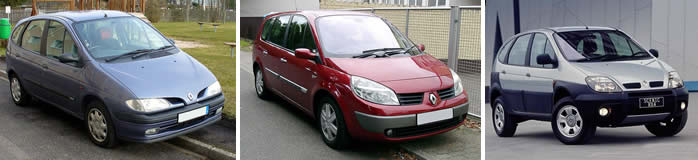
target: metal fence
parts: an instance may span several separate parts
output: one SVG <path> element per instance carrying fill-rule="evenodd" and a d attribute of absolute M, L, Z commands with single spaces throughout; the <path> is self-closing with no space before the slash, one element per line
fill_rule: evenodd
<path fill-rule="evenodd" d="M 234 10 L 230 10 L 220 11 L 213 9 L 204 10 L 200 8 L 195 8 L 189 9 L 189 15 L 187 16 L 185 8 L 167 8 L 162 10 L 162 15 L 160 20 L 166 22 L 213 22 L 213 21 L 222 23 L 229 22 L 234 22 L 236 14 Z"/>
<path fill-rule="evenodd" d="M 481 20 L 480 6 L 454 6 L 452 7 L 445 7 L 405 8 L 367 8 L 345 9 L 354 11 L 369 12 L 386 19 L 394 25 L 416 43 L 425 45 L 427 53 L 441 60 L 458 73 L 463 81 L 463 85 L 469 95 L 470 103 L 469 113 L 479 117 L 481 114 L 481 103 L 480 94 L 482 84 L 480 78 L 481 68 L 480 64 L 481 58 L 480 50 Z"/>
<path fill-rule="evenodd" d="M 12 9 L 10 15 L 9 14 L 10 22 L 13 25 L 17 23 L 20 20 L 31 16 L 31 9 L 26 10 L 22 9 Z M 1 14 L 0 12 L 0 18 L 8 18 L 8 14 L 6 14 L 3 10 Z"/>

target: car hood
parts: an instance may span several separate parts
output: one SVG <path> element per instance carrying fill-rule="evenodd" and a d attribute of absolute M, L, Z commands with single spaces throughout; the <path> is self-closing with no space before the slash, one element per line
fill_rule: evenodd
<path fill-rule="evenodd" d="M 599 62 L 585 62 L 573 63 L 571 64 L 589 76 L 607 76 L 616 80 L 620 83 L 651 81 L 665 81 L 668 77 L 668 72 L 674 70 L 669 66 L 660 60 L 654 59 L 650 59 L 646 60 L 621 61 Z"/>
<path fill-rule="evenodd" d="M 429 55 L 424 55 L 382 58 L 329 58 L 329 64 L 328 65 L 353 76 L 358 76 L 382 83 L 393 89 L 397 92 L 410 92 L 421 91 L 439 88 L 453 84 L 449 69 L 443 62 Z"/>
<path fill-rule="evenodd" d="M 196 97 L 198 93 L 213 83 L 217 81 L 215 77 L 206 67 L 184 52 L 179 51 L 179 53 L 161 57 L 120 63 L 103 63 L 99 65 L 114 78 L 124 85 L 138 98 L 179 98 L 185 102 L 189 103 L 197 99 L 191 100 L 186 96 L 190 93 Z"/>

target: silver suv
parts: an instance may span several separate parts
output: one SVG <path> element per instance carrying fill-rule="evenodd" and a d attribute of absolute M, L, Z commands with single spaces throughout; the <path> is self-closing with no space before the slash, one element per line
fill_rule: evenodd
<path fill-rule="evenodd" d="M 493 124 L 498 137 L 513 137 L 518 123 L 528 120 L 550 121 L 555 135 L 564 144 L 581 144 L 593 137 L 597 127 L 614 127 L 643 125 L 656 136 L 673 136 L 682 130 L 687 120 L 687 112 L 688 94 L 678 73 L 670 66 L 657 58 L 659 53 L 653 49 L 647 51 L 623 32 L 617 29 L 604 27 L 589 27 L 583 26 L 540 29 L 518 34 L 509 39 L 499 50 L 491 74 L 491 100 Z"/>

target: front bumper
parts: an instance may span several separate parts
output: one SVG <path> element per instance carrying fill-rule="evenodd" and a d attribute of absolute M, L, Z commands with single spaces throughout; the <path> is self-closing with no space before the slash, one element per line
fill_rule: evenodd
<path fill-rule="evenodd" d="M 200 129 L 216 122 L 222 118 L 222 112 L 217 111 L 223 109 L 225 100 L 223 95 L 220 95 L 213 98 L 184 106 L 167 111 L 151 114 L 141 114 L 115 113 L 116 117 L 114 121 L 117 133 L 116 134 L 119 139 L 127 141 L 147 143 L 151 143 L 165 140 Z M 189 120 L 184 122 L 178 123 L 178 115 L 181 113 L 208 106 L 208 112 L 203 116 Z M 158 132 L 154 134 L 145 134 L 145 131 L 153 128 L 158 128 Z"/>
<path fill-rule="evenodd" d="M 465 103 L 452 107 L 453 114 L 453 118 L 434 122 L 420 125 L 417 125 L 417 114 L 412 114 L 393 116 L 382 116 L 372 115 L 355 111 L 356 119 L 362 128 L 370 132 L 381 134 L 389 139 L 392 138 L 405 138 L 429 134 L 436 134 L 447 131 L 462 123 L 466 117 L 469 106 L 469 103 Z"/>
<path fill-rule="evenodd" d="M 614 127 L 640 125 L 652 122 L 661 121 L 678 115 L 684 112 L 688 108 L 681 110 L 680 105 L 683 101 L 688 107 L 688 91 L 684 88 L 666 89 L 642 91 L 638 91 L 615 93 L 594 93 L 578 95 L 575 99 L 575 103 L 582 108 L 582 111 L 596 122 L 597 126 L 606 127 Z M 640 98 L 649 98 L 652 97 L 664 97 L 664 107 L 640 108 Z M 601 107 L 608 108 L 610 111 L 608 115 L 602 116 L 598 113 Z"/>

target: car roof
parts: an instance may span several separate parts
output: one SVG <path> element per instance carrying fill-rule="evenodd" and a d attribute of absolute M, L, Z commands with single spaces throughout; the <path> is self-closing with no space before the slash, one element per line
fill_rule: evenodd
<path fill-rule="evenodd" d="M 374 14 L 370 13 L 354 11 L 333 10 L 307 10 L 305 11 L 296 11 L 282 12 L 269 15 L 269 16 L 273 16 L 287 14 L 301 14 L 307 16 L 316 18 L 319 17 L 337 15 L 358 15 L 371 16 L 375 16 Z"/>
<path fill-rule="evenodd" d="M 108 10 L 86 10 L 82 11 L 66 11 L 47 14 L 36 16 L 37 18 L 46 17 L 58 17 L 67 19 L 74 22 L 86 21 L 90 20 L 106 18 L 111 17 L 125 17 L 134 16 L 132 15 L 124 12 Z"/>

